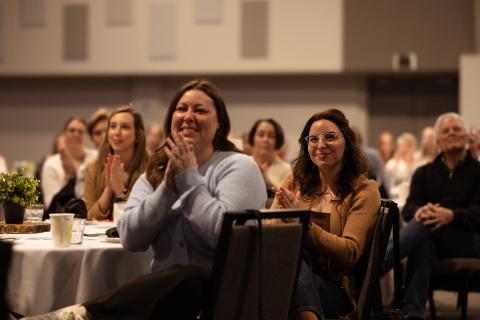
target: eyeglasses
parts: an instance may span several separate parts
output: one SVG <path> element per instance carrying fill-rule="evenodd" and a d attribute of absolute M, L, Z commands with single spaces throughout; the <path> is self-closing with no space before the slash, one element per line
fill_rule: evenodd
<path fill-rule="evenodd" d="M 309 145 L 310 144 L 313 147 L 317 146 L 320 140 L 320 139 L 324 141 L 324 143 L 329 144 L 335 143 L 339 138 L 343 137 L 344 136 L 340 134 L 335 132 L 328 132 L 322 135 L 314 135 L 306 136 L 305 139 Z"/>

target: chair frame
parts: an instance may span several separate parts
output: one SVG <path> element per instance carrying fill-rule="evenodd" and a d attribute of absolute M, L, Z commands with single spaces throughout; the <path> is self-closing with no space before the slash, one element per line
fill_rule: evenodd
<path fill-rule="evenodd" d="M 295 209 L 291 210 L 268 210 L 233 212 L 227 212 L 224 216 L 213 267 L 211 273 L 210 286 L 207 297 L 206 306 L 201 315 L 201 319 L 212 319 L 213 317 L 217 298 L 219 294 L 222 277 L 226 262 L 227 251 L 229 247 L 229 243 L 233 230 L 234 225 L 243 225 L 248 221 L 254 220 L 258 222 L 258 240 L 261 244 L 262 236 L 262 221 L 267 219 L 294 218 L 298 218 L 299 222 L 302 226 L 301 246 L 298 258 L 296 271 L 294 277 L 294 288 L 297 283 L 302 255 L 302 249 L 305 242 L 306 234 L 308 230 L 308 226 L 310 211 L 306 209 Z M 259 318 L 261 318 L 261 299 L 262 295 L 260 291 L 259 296 Z M 260 265 L 262 262 L 262 245 L 259 248 L 259 255 Z M 290 305 L 293 300 L 294 292 L 293 290 L 290 299 Z"/>
<path fill-rule="evenodd" d="M 435 270 L 432 275 L 430 285 L 428 298 L 429 302 L 430 319 L 435 320 L 437 319 L 436 311 L 433 293 L 436 290 L 441 290 L 455 292 L 457 293 L 457 309 L 460 309 L 460 320 L 467 320 L 468 306 L 468 294 L 471 292 L 480 292 L 480 285 L 477 284 L 480 282 L 480 269 L 467 268 L 462 270 L 458 270 L 455 272 L 448 275 L 450 280 L 446 283 L 439 279 L 445 277 L 442 275 L 435 275 Z M 461 258 L 450 258 L 453 259 L 463 259 Z M 467 259 L 477 259 L 475 258 L 464 258 Z M 439 285 L 437 281 L 441 281 Z M 476 284 L 476 286 L 471 284 Z"/>
<path fill-rule="evenodd" d="M 364 279 L 359 292 L 357 304 L 357 318 L 360 320 L 376 318 L 387 318 L 391 315 L 400 314 L 404 304 L 403 269 L 400 259 L 399 242 L 399 212 L 397 204 L 391 200 L 382 199 L 378 217 L 376 221 L 371 240 L 370 245 L 357 265 L 357 275 L 363 275 Z M 380 279 L 383 272 L 383 263 L 391 232 L 392 234 L 394 261 L 394 297 L 391 310 L 384 310 L 382 300 L 380 283 Z"/>

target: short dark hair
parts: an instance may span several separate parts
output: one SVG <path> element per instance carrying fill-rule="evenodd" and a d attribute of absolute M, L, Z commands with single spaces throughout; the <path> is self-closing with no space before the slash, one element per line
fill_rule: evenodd
<path fill-rule="evenodd" d="M 322 185 L 320 178 L 318 167 L 311 161 L 308 151 L 308 144 L 305 138 L 309 134 L 310 129 L 314 122 L 325 119 L 334 123 L 340 130 L 345 140 L 345 152 L 343 158 L 343 166 L 336 179 L 335 188 L 340 200 L 343 201 L 354 189 L 353 184 L 355 179 L 367 171 L 367 160 L 357 143 L 355 135 L 349 124 L 349 122 L 341 111 L 337 109 L 330 109 L 315 114 L 308 119 L 299 138 L 300 149 L 298 157 L 295 159 L 292 167 L 295 185 L 299 186 L 302 198 L 309 200 L 319 194 L 318 187 Z"/>
<path fill-rule="evenodd" d="M 248 143 L 253 146 L 254 142 L 254 138 L 258 127 L 262 122 L 265 122 L 270 124 L 274 127 L 275 133 L 275 150 L 278 150 L 283 146 L 284 142 L 284 133 L 282 128 L 278 122 L 273 119 L 269 118 L 265 118 L 267 119 L 258 119 L 254 124 L 249 132 L 248 137 Z"/>

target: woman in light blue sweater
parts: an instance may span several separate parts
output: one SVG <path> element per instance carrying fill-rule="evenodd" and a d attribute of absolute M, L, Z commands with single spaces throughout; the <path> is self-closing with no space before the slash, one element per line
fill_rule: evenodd
<path fill-rule="evenodd" d="M 249 157 L 238 152 L 234 146 L 227 138 L 230 128 L 229 118 L 223 100 L 218 91 L 210 82 L 203 80 L 196 80 L 188 83 L 178 92 L 170 103 L 165 124 L 166 144 L 155 152 L 145 174 L 141 176 L 134 186 L 125 208 L 125 213 L 118 223 L 118 229 L 124 248 L 135 251 L 143 251 L 151 246 L 155 254 L 152 271 L 164 270 L 175 265 L 194 265 L 208 268 L 212 266 L 217 241 L 224 212 L 251 209 L 259 209 L 265 207 L 266 195 L 262 176 L 254 161 Z"/>
<path fill-rule="evenodd" d="M 83 304 L 61 309 L 49 315 L 51 319 L 64 319 L 70 316 L 78 319 L 193 319 L 201 308 L 209 273 L 213 263 L 218 237 L 225 212 L 264 208 L 267 198 L 264 181 L 258 167 L 252 158 L 239 152 L 227 138 L 230 128 L 229 118 L 221 95 L 213 84 L 205 80 L 194 80 L 183 86 L 176 94 L 170 104 L 165 122 L 166 142 L 164 146 L 155 151 L 145 173 L 137 180 L 131 192 L 122 217 L 118 222 L 118 229 L 124 248 L 135 251 L 143 251 L 151 247 L 154 252 L 153 273 L 135 280 L 106 296 Z"/>

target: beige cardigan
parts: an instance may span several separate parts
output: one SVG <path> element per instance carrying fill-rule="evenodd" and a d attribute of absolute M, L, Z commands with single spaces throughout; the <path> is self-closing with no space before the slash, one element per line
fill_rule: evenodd
<path fill-rule="evenodd" d="M 357 299 L 355 292 L 357 284 L 354 274 L 354 267 L 364 252 L 367 245 L 371 238 L 374 225 L 379 212 L 381 200 L 376 181 L 367 179 L 363 174 L 354 181 L 354 192 L 346 197 L 345 201 L 338 205 L 333 205 L 333 211 L 330 215 L 330 230 L 327 232 L 315 223 L 315 215 L 312 215 L 313 228 L 308 231 L 306 245 L 308 249 L 317 254 L 321 261 L 328 261 L 328 270 L 334 279 L 341 280 L 354 305 Z M 282 181 L 282 186 L 286 188 L 291 184 L 292 175 L 291 173 Z M 308 208 L 313 211 L 318 211 L 307 202 L 300 200 L 300 207 L 304 208 Z M 275 199 L 272 208 L 279 208 L 278 203 Z M 297 187 L 294 193 L 298 191 Z"/>
<path fill-rule="evenodd" d="M 87 207 L 89 219 L 107 219 L 112 218 L 111 213 L 113 206 L 113 198 L 112 202 L 108 208 L 101 208 L 98 204 L 98 200 L 100 197 L 106 186 L 104 178 L 99 185 L 95 185 L 96 177 L 99 174 L 96 169 L 95 162 L 89 164 L 85 172 L 85 188 L 84 195 L 83 199 Z M 127 192 L 127 198 L 133 186 L 136 181 L 140 176 L 143 172 L 144 168 L 142 168 L 142 171 L 137 171 L 131 172 L 132 176 L 130 180 L 130 184 L 126 187 L 128 191 Z M 126 183 L 128 181 L 123 181 Z"/>

